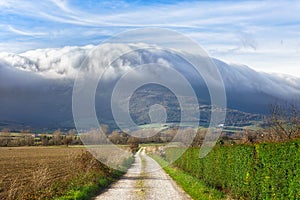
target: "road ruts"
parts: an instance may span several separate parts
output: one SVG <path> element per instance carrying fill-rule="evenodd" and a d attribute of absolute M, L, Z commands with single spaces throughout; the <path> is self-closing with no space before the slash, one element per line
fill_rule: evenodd
<path fill-rule="evenodd" d="M 95 198 L 97 200 L 158 200 L 170 199 L 175 200 L 190 200 L 191 198 L 180 188 L 176 184 L 161 168 L 158 163 L 148 156 L 146 155 L 144 147 L 135 155 L 135 161 L 128 171 L 123 177 L 100 195 Z"/>

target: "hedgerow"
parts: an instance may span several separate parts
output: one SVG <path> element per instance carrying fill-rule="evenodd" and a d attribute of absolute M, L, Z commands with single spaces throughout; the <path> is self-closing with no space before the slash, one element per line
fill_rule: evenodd
<path fill-rule="evenodd" d="M 174 162 L 174 165 L 195 176 L 212 186 L 228 193 L 233 197 L 237 199 L 289 199 L 293 200 L 300 199 L 300 140 L 281 143 L 264 143 L 253 145 L 243 145 L 221 146 L 215 147 L 205 158 L 199 159 L 199 148 L 189 148 L 179 159 Z M 172 157 L 181 149 L 169 148 L 166 153 L 167 160 L 172 160 Z"/>

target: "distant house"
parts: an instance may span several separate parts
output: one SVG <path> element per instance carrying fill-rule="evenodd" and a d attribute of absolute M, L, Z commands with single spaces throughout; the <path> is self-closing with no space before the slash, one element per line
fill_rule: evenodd
<path fill-rule="evenodd" d="M 225 127 L 224 126 L 224 124 L 220 124 L 216 127 L 221 128 Z"/>

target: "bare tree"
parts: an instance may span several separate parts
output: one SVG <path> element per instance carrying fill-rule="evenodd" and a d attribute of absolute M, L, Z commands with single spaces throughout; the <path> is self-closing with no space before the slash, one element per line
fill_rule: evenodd
<path fill-rule="evenodd" d="M 131 151 L 133 152 L 137 151 L 138 147 L 139 147 L 139 143 L 138 138 L 131 136 L 130 136 L 127 142 L 130 146 Z"/>
<path fill-rule="evenodd" d="M 270 126 L 269 131 L 270 137 L 274 140 L 289 140 L 299 135 L 300 133 L 300 119 L 298 106 L 295 104 L 291 104 L 291 103 L 284 106 L 277 104 L 273 104 L 271 107 L 271 115 L 269 119 L 269 124 Z"/>
<path fill-rule="evenodd" d="M 60 129 L 56 130 L 53 134 L 53 139 L 54 145 L 61 145 L 62 143 L 62 134 Z"/>
<path fill-rule="evenodd" d="M 10 146 L 12 139 L 10 133 L 6 133 L 5 135 L 1 135 L 0 138 L 0 146 Z"/>
<path fill-rule="evenodd" d="M 104 124 L 102 124 L 99 129 L 99 131 L 100 131 L 106 135 L 109 135 L 110 131 L 109 133 L 109 126 Z"/>
<path fill-rule="evenodd" d="M 126 144 L 127 140 L 127 137 L 123 137 L 123 134 L 116 130 L 114 131 L 110 134 L 109 139 L 112 143 L 117 144 Z"/>
<path fill-rule="evenodd" d="M 73 142 L 75 139 L 76 131 L 75 129 L 71 129 L 71 131 L 70 129 L 64 139 L 65 140 L 64 143 L 67 147 L 68 146 L 72 144 L 73 144 Z"/>

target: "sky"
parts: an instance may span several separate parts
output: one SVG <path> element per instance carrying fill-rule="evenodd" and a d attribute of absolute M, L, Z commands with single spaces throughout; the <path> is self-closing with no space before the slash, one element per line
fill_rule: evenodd
<path fill-rule="evenodd" d="M 96 45 L 116 34 L 129 30 L 147 27 L 156 27 L 167 28 L 178 31 L 194 40 L 213 57 L 217 58 L 229 63 L 243 64 L 259 71 L 288 74 L 300 77 L 300 1 L 170 1 L 157 1 L 87 0 L 45 0 L 41 1 L 31 0 L 0 0 L 0 52 L 6 52 L 19 53 L 38 48 L 57 48 L 67 46 L 78 46 L 92 44 Z"/>

